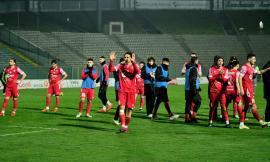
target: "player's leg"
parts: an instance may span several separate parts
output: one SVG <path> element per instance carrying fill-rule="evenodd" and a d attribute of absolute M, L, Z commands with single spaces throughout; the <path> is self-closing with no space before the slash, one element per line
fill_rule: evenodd
<path fill-rule="evenodd" d="M 3 103 L 2 104 L 2 111 L 0 113 L 0 117 L 3 116 L 5 116 L 5 112 L 8 105 L 8 103 L 10 96 L 8 95 L 9 93 L 7 90 L 6 91 Z"/>
<path fill-rule="evenodd" d="M 82 116 L 82 113 L 83 109 L 86 96 L 86 90 L 85 89 L 81 89 L 80 99 L 79 106 L 79 111 L 77 115 L 76 114 L 76 118 L 78 118 Z"/>
<path fill-rule="evenodd" d="M 139 111 L 142 111 L 143 110 L 144 102 L 145 104 L 144 97 L 144 89 L 142 88 L 139 89 L 140 99 L 140 104 Z"/>
<path fill-rule="evenodd" d="M 226 97 L 225 93 L 223 93 L 220 97 L 219 101 L 220 99 L 220 104 L 222 112 L 222 115 L 225 121 L 225 127 L 227 128 L 231 128 L 232 126 L 230 125 L 228 113 L 227 109 L 228 111 L 226 104 L 227 106 Z"/>
<path fill-rule="evenodd" d="M 120 105 L 119 116 L 121 124 L 121 127 L 120 132 L 125 131 L 126 129 L 126 125 L 125 120 L 126 122 L 125 115 L 125 107 L 127 100 L 127 93 L 123 92 L 120 92 L 118 93 L 119 97 L 119 101 Z"/>
<path fill-rule="evenodd" d="M 241 97 L 239 96 L 237 96 L 235 100 L 235 103 L 237 103 L 237 109 L 239 116 L 239 129 L 249 129 L 249 127 L 248 127 L 244 124 L 245 120 L 245 113 L 243 108 L 243 104 L 241 100 Z"/>
<path fill-rule="evenodd" d="M 144 87 L 145 94 L 146 100 L 146 112 L 147 116 L 151 115 L 152 117 L 151 113 L 152 115 L 151 103 L 152 105 L 152 94 L 151 85 L 145 84 Z"/>
<path fill-rule="evenodd" d="M 161 99 L 162 95 L 160 93 L 160 88 L 155 88 L 155 97 L 156 99 L 155 100 L 154 107 L 151 114 L 152 114 L 151 118 L 153 119 L 157 118 L 157 113 L 159 106 L 162 101 L 162 97 Z"/>
<path fill-rule="evenodd" d="M 270 97 L 267 97 L 266 101 L 267 103 L 266 102 L 265 115 L 265 120 L 266 122 L 270 122 Z"/>
<path fill-rule="evenodd" d="M 191 121 L 191 117 L 190 110 L 191 112 L 192 101 L 190 91 L 186 90 L 185 93 L 185 101 L 186 99 L 185 106 L 185 118 L 184 116 L 185 120 L 185 123 L 190 123 Z"/>
<path fill-rule="evenodd" d="M 218 95 L 219 95 L 218 93 L 210 92 L 210 103 L 209 118 L 209 122 L 208 127 L 212 127 L 213 125 L 214 114 L 218 104 L 217 100 L 218 102 Z"/>
<path fill-rule="evenodd" d="M 169 120 L 175 120 L 179 118 L 179 115 L 174 115 L 176 114 L 172 113 L 170 106 L 170 104 L 168 96 L 167 88 L 163 87 L 161 87 L 160 96 L 161 94 L 161 101 L 164 102 L 164 106 L 168 114 L 169 118 Z"/>
<path fill-rule="evenodd" d="M 47 91 L 46 100 L 46 107 L 40 111 L 44 112 L 49 112 L 50 100 L 51 96 L 53 93 L 53 85 L 50 84 Z"/>
<path fill-rule="evenodd" d="M 58 110 L 60 102 L 61 89 L 61 85 L 59 84 L 55 84 L 53 87 L 53 92 L 54 90 L 56 104 L 55 105 L 54 112 L 58 112 Z"/>
<path fill-rule="evenodd" d="M 200 93 L 198 93 L 192 98 L 193 102 L 191 103 L 194 103 L 194 106 L 192 115 L 191 120 L 192 118 L 192 122 L 198 123 L 197 117 L 197 113 L 201 105 L 201 98 Z"/>
<path fill-rule="evenodd" d="M 128 131 L 128 127 L 131 120 L 132 111 L 135 106 L 136 101 L 135 98 L 135 93 L 130 92 L 132 93 L 127 93 L 127 110 L 125 119 L 126 131 L 126 132 Z"/>
<path fill-rule="evenodd" d="M 87 106 L 86 113 L 86 117 L 93 117 L 90 115 L 92 104 L 92 102 L 94 98 L 94 89 L 88 89 L 87 96 Z"/>

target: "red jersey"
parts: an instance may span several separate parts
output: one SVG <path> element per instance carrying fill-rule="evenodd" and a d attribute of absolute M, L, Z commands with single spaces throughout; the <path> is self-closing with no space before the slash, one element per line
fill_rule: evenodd
<path fill-rule="evenodd" d="M 23 75 L 24 73 L 19 67 L 15 66 L 13 67 L 8 67 L 6 68 L 4 73 L 8 75 L 8 77 L 6 85 L 7 87 L 11 87 L 18 84 L 17 83 L 17 82 L 19 75 Z"/>
<path fill-rule="evenodd" d="M 230 69 L 228 72 L 228 78 L 229 76 L 228 80 L 228 84 L 226 89 L 227 93 L 228 91 L 233 92 L 231 91 L 237 92 L 236 82 L 236 78 L 240 77 L 239 76 L 239 71 L 236 69 Z"/>
<path fill-rule="evenodd" d="M 66 74 L 66 73 L 63 69 L 59 67 L 53 68 L 51 67 L 49 70 L 49 74 L 48 76 L 50 84 L 56 83 L 60 81 L 61 80 L 61 76 Z"/>
<path fill-rule="evenodd" d="M 248 89 L 250 93 L 253 93 L 253 76 L 254 70 L 252 66 L 251 66 L 247 63 L 245 64 L 241 67 L 240 74 L 242 77 L 242 82 L 244 91 L 246 89 Z"/>
<path fill-rule="evenodd" d="M 217 67 L 213 66 L 209 69 L 208 81 L 209 79 L 210 88 L 210 92 L 219 92 L 223 89 L 224 85 L 224 83 L 228 81 L 228 69 L 223 66 L 221 68 L 224 72 L 223 74 L 219 74 L 219 72 L 220 68 L 219 70 Z"/>
<path fill-rule="evenodd" d="M 144 88 L 144 81 L 141 77 L 141 70 L 139 70 L 139 74 L 136 75 L 136 83 L 137 89 L 141 89 Z M 138 66 L 138 65 L 137 64 L 137 66 Z M 138 69 L 139 69 L 139 68 L 138 67 Z"/>
<path fill-rule="evenodd" d="M 119 92 L 130 92 L 135 93 L 136 91 L 136 75 L 139 74 L 139 70 L 138 66 L 134 63 L 133 63 L 129 65 L 124 64 L 120 64 L 119 67 L 118 72 L 119 70 Z M 123 71 L 125 71 L 131 73 L 135 73 L 135 77 L 132 79 L 131 79 L 124 75 Z"/>

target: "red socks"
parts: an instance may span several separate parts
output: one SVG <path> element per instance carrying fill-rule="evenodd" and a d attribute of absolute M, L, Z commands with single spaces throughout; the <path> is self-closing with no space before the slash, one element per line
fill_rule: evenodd
<path fill-rule="evenodd" d="M 144 99 L 145 98 L 141 97 L 140 103 L 140 107 L 141 109 L 144 105 Z"/>
<path fill-rule="evenodd" d="M 56 97 L 56 103 L 55 107 L 57 107 L 58 108 L 60 100 L 60 98 L 58 97 Z"/>
<path fill-rule="evenodd" d="M 80 101 L 79 104 L 79 112 L 82 112 L 84 106 L 84 102 Z"/>
<path fill-rule="evenodd" d="M 7 107 L 8 103 L 8 99 L 5 99 L 4 97 L 4 101 L 2 105 L 2 111 L 5 111 Z"/>
<path fill-rule="evenodd" d="M 17 100 L 13 100 L 13 111 L 16 111 L 18 106 L 18 100 L 16 99 Z"/>
<path fill-rule="evenodd" d="M 91 102 L 87 102 L 87 108 L 86 113 L 90 113 L 91 108 L 92 104 Z"/>
<path fill-rule="evenodd" d="M 46 107 L 49 107 L 50 103 L 50 97 L 46 97 Z"/>

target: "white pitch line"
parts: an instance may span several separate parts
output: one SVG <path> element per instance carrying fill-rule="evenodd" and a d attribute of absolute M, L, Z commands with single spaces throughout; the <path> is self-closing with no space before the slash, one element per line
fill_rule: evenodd
<path fill-rule="evenodd" d="M 24 132 L 16 133 L 6 134 L 0 135 L 0 137 L 10 136 L 19 135 L 29 134 L 33 133 L 37 133 L 47 131 L 49 130 L 40 130 L 38 131 L 34 131 Z M 57 130 L 57 129 L 56 128 L 56 130 Z"/>
<path fill-rule="evenodd" d="M 16 133 L 4 134 L 0 135 L 0 137 L 10 136 L 19 135 L 29 134 L 34 133 L 38 133 L 46 131 L 55 131 L 60 130 L 55 128 L 50 128 L 36 127 L 19 126 L 9 126 L 7 127 L 12 127 L 17 128 L 15 127 L 19 128 L 17 127 L 26 128 L 34 128 L 38 129 L 36 128 L 40 129 L 44 129 L 43 130 L 31 131 Z"/>

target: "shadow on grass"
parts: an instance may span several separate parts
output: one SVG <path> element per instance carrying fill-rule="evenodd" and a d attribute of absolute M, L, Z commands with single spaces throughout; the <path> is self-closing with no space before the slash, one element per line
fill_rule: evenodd
<path fill-rule="evenodd" d="M 110 132 L 115 131 L 115 129 L 111 129 L 99 127 L 97 127 L 90 125 L 89 126 L 83 125 L 68 124 L 58 124 L 58 126 L 73 127 L 82 128 L 86 129 L 90 129 L 99 131 L 103 131 Z"/>
<path fill-rule="evenodd" d="M 93 120 L 93 118 L 87 118 L 83 119 L 83 117 L 76 119 L 75 117 L 73 118 L 63 118 L 63 119 L 71 121 L 80 121 L 84 122 L 99 123 L 108 124 L 113 125 L 113 123 L 108 121 L 97 120 Z"/>

